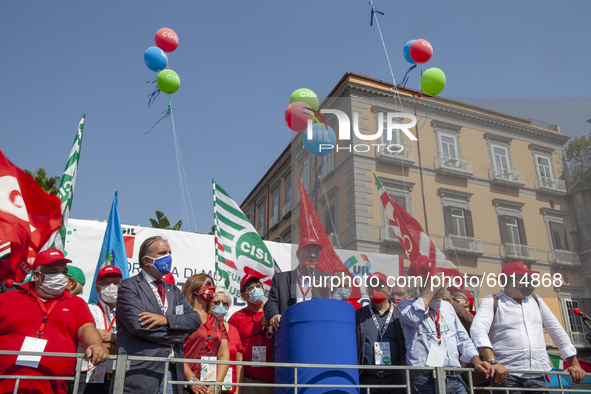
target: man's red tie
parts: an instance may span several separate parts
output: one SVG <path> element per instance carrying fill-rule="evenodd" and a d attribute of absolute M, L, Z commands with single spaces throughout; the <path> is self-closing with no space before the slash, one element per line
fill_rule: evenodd
<path fill-rule="evenodd" d="M 157 287 L 157 290 L 163 304 L 164 306 L 165 298 L 165 292 L 163 284 L 161 280 L 157 280 L 153 282 Z"/>

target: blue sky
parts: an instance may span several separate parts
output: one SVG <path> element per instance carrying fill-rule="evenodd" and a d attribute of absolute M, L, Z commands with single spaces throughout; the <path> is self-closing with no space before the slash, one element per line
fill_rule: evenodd
<path fill-rule="evenodd" d="M 282 118 L 291 92 L 304 86 L 326 96 L 347 70 L 387 81 L 391 79 L 377 28 L 369 26 L 370 8 L 366 0 L 282 1 L 174 1 L 98 1 L 65 1 L 58 2 L 4 2 L 0 16 L 2 91 L 0 98 L 0 150 L 20 168 L 37 169 L 43 165 L 52 176 L 62 173 L 82 113 L 88 115 L 71 218 L 107 220 L 114 191 L 119 190 L 119 209 L 123 223 L 147 226 L 156 209 L 162 210 L 173 223 L 182 217 L 171 121 L 165 118 L 148 136 L 144 136 L 167 106 L 164 94 L 148 109 L 146 96 L 153 88 L 145 82 L 156 77 L 143 63 L 143 51 L 154 44 L 154 33 L 163 26 L 176 30 L 181 43 L 170 56 L 170 66 L 181 78 L 181 89 L 172 96 L 174 118 L 196 221 L 182 229 L 207 232 L 213 223 L 211 178 L 215 178 L 240 204 L 289 142 L 290 134 Z M 434 55 L 427 67 L 440 67 L 447 75 L 447 85 L 441 96 L 453 98 L 478 97 L 477 105 L 560 125 L 565 136 L 588 134 L 591 103 L 590 53 L 589 49 L 591 1 L 498 1 L 485 3 L 469 1 L 374 1 L 376 8 L 386 14 L 379 19 L 396 78 L 400 80 L 408 67 L 401 50 L 408 39 L 425 38 L 434 46 Z M 407 86 L 418 88 L 416 70 Z"/>

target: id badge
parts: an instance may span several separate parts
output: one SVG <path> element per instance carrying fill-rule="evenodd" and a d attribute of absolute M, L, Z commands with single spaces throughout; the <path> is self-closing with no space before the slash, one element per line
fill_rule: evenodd
<path fill-rule="evenodd" d="M 86 383 L 97 383 L 101 384 L 105 382 L 104 381 L 106 370 L 106 362 L 98 365 L 93 365 L 90 359 L 88 363 L 88 368 L 86 380 Z"/>
<path fill-rule="evenodd" d="M 374 347 L 375 365 L 391 365 L 390 342 L 374 342 Z"/>
<path fill-rule="evenodd" d="M 427 366 L 440 367 L 444 366 L 444 361 L 447 353 L 447 349 L 445 345 L 437 344 L 433 343 L 430 348 L 426 363 Z"/>
<path fill-rule="evenodd" d="M 253 346 L 252 355 L 252 361 L 255 362 L 266 362 L 266 346 Z"/>
<path fill-rule="evenodd" d="M 47 340 L 31 337 L 26 337 L 20 350 L 20 351 L 27 352 L 43 352 L 47 344 Z M 15 365 L 27 366 L 28 367 L 37 368 L 40 362 L 41 356 L 27 356 L 19 355 L 16 360 Z"/>
<path fill-rule="evenodd" d="M 232 386 L 233 382 L 232 376 L 233 366 L 230 365 L 226 374 L 223 382 L 223 386 L 222 390 L 224 391 L 228 391 L 232 390 Z"/>
<path fill-rule="evenodd" d="M 176 308 L 176 315 L 182 315 L 184 314 L 184 310 L 182 305 L 177 305 Z"/>
<path fill-rule="evenodd" d="M 200 381 L 205 382 L 215 382 L 216 380 L 216 370 L 217 364 L 206 364 L 202 363 L 201 366 Z M 210 360 L 217 360 L 217 357 L 201 357 L 201 360 L 207 361 Z"/>

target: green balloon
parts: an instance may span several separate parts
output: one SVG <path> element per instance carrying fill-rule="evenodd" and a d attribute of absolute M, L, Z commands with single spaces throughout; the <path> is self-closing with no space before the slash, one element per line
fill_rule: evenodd
<path fill-rule="evenodd" d="M 294 102 L 303 102 L 309 105 L 309 107 L 318 112 L 319 106 L 319 101 L 317 96 L 311 89 L 301 88 L 292 93 L 290 100 L 290 104 Z"/>
<path fill-rule="evenodd" d="M 177 73 L 170 69 L 166 69 L 159 72 L 157 78 L 157 84 L 159 88 L 163 93 L 168 94 L 173 94 L 179 89 L 180 85 L 180 79 Z"/>
<path fill-rule="evenodd" d="M 446 83 L 446 77 L 442 70 L 438 68 L 428 68 L 423 74 L 420 80 L 420 84 L 421 88 L 425 94 L 433 96 L 437 95 L 442 92 L 445 87 Z"/>

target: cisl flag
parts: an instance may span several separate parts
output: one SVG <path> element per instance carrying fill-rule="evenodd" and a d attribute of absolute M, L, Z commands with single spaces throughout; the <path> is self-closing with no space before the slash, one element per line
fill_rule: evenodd
<path fill-rule="evenodd" d="M 61 200 L 56 196 L 47 194 L 33 178 L 12 164 L 0 150 L 0 244 L 10 243 L 10 259 L 0 260 L 0 280 L 12 279 L 16 281 L 21 281 L 31 269 L 31 264 L 26 260 L 31 250 L 37 253 L 47 241 L 53 232 L 61 226 L 62 215 L 60 209 Z"/>

